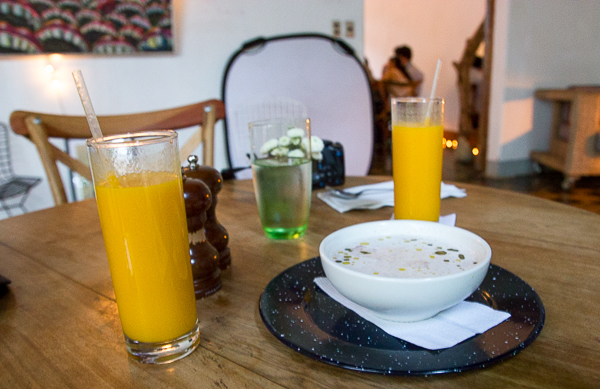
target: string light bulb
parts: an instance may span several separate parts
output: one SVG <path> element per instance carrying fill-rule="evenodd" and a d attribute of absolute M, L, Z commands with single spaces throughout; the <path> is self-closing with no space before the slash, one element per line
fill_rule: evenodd
<path fill-rule="evenodd" d="M 52 80 L 51 84 L 53 88 L 57 89 L 61 87 L 62 85 L 60 81 L 60 80 L 55 78 L 55 79 Z"/>
<path fill-rule="evenodd" d="M 480 153 L 479 152 L 478 148 L 473 148 L 472 150 L 472 154 L 476 156 Z"/>
<path fill-rule="evenodd" d="M 46 74 L 47 73 L 53 73 L 55 70 L 54 66 L 50 64 L 47 64 L 45 67 Z"/>

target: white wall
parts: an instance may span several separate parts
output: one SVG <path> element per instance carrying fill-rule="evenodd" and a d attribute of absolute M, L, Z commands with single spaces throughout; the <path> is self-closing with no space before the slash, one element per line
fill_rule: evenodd
<path fill-rule="evenodd" d="M 535 100 L 533 96 L 536 89 L 545 88 L 565 88 L 571 85 L 600 84 L 600 1 L 575 2 L 568 0 L 554 0 L 550 3 L 542 0 L 506 0 L 496 2 L 494 34 L 494 53 L 487 164 L 486 175 L 491 176 L 504 176 L 530 172 L 529 153 L 533 150 L 545 150 L 549 147 L 551 116 L 550 103 Z"/>
<path fill-rule="evenodd" d="M 0 56 L 0 121 L 8 122 L 10 113 L 17 109 L 77 115 L 84 114 L 71 75 L 72 70 L 82 69 L 97 115 L 137 112 L 187 104 L 211 98 L 220 98 L 223 72 L 229 58 L 244 42 L 256 37 L 305 32 L 331 34 L 332 20 L 355 21 L 355 38 L 343 38 L 355 49 L 358 56 L 362 58 L 363 38 L 363 0 L 173 0 L 175 54 L 145 55 L 129 57 L 106 57 L 75 55 L 66 55 L 52 61 L 56 69 L 55 76 L 63 83 L 60 89 L 51 88 L 51 77 L 42 70 L 49 60 L 49 56 Z M 46 177 L 34 145 L 24 138 L 13 134 L 11 142 L 16 173 Z M 26 204 L 29 211 L 54 206 L 47 182 L 45 181 L 33 190 Z M 224 144 L 222 126 L 217 126 L 215 164 L 218 169 L 225 167 Z"/>
<path fill-rule="evenodd" d="M 445 126 L 447 130 L 458 131 L 459 113 L 459 99 L 457 85 L 457 73 L 452 63 L 461 59 L 467 39 L 473 36 L 485 16 L 486 8 L 486 0 L 423 0 L 419 1 L 409 0 L 366 0 L 364 4 L 365 24 L 364 46 L 365 55 L 375 77 L 380 79 L 382 67 L 393 54 L 395 47 L 404 44 L 411 46 L 413 53 L 413 63 L 424 72 L 425 77 L 422 94 L 429 96 L 433 81 L 437 58 L 442 59 L 442 68 L 435 95 L 444 98 L 446 103 L 445 116 Z"/>

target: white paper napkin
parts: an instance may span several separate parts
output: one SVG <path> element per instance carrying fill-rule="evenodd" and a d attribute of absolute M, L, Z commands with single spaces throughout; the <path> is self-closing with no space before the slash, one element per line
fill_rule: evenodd
<path fill-rule="evenodd" d="M 432 350 L 437 350 L 451 347 L 477 334 L 482 333 L 499 324 L 510 317 L 509 313 L 495 310 L 489 307 L 479 303 L 464 301 L 438 314 L 432 318 L 423 321 L 406 323 L 389 321 L 376 316 L 369 310 L 349 300 L 339 293 L 326 277 L 318 277 L 313 280 L 319 287 L 333 299 L 372 323 L 376 325 L 389 334 L 421 347 Z"/>
<path fill-rule="evenodd" d="M 378 189 L 376 190 L 370 190 L 363 193 L 356 199 L 344 199 L 337 197 L 326 191 L 317 193 L 317 197 L 341 213 L 356 209 L 377 209 L 382 207 L 394 205 L 394 197 L 393 190 L 394 186 L 393 181 L 389 181 L 380 183 L 343 189 L 350 193 L 355 193 L 365 189 Z M 466 196 L 466 190 L 462 189 L 450 184 L 441 183 L 441 198 L 454 197 L 461 198 Z"/>
<path fill-rule="evenodd" d="M 439 218 L 439 223 L 451 226 L 455 226 L 457 217 L 455 213 L 453 213 L 451 214 L 443 216 L 441 214 Z M 394 219 L 394 215 L 392 215 L 392 219 Z"/>

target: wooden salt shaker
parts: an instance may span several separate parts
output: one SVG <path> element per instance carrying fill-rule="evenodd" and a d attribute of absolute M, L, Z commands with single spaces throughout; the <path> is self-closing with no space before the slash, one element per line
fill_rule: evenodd
<path fill-rule="evenodd" d="M 183 175 L 183 182 L 184 196 L 187 221 L 188 235 L 194 287 L 196 299 L 200 299 L 214 293 L 222 287 L 219 264 L 219 256 L 218 252 L 207 240 L 204 231 L 205 222 L 207 221 L 206 212 L 212 202 L 212 196 L 210 190 L 206 184 L 200 180 Z"/>
<path fill-rule="evenodd" d="M 198 164 L 198 157 L 191 154 L 188 158 L 189 166 L 183 169 L 183 174 L 189 177 L 199 179 L 205 183 L 210 189 L 212 196 L 212 203 L 206 212 L 207 219 L 204 227 L 207 240 L 216 248 L 219 253 L 219 266 L 221 270 L 225 270 L 231 263 L 231 259 L 230 250 L 228 246 L 229 236 L 227 231 L 218 221 L 216 216 L 217 194 L 221 191 L 223 184 L 223 179 L 218 170 L 208 166 L 203 166 Z"/>

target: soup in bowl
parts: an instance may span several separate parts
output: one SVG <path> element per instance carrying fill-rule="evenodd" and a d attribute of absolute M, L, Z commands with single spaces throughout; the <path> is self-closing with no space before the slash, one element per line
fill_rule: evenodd
<path fill-rule="evenodd" d="M 475 234 L 463 229 L 432 222 L 407 220 L 391 220 L 358 224 L 341 229 L 330 234 L 321 243 L 319 248 L 322 266 L 328 279 L 337 290 L 348 299 L 370 310 L 376 315 L 386 320 L 408 322 L 427 319 L 469 297 L 479 287 L 487 272 L 491 258 L 491 249 L 487 242 Z"/>

